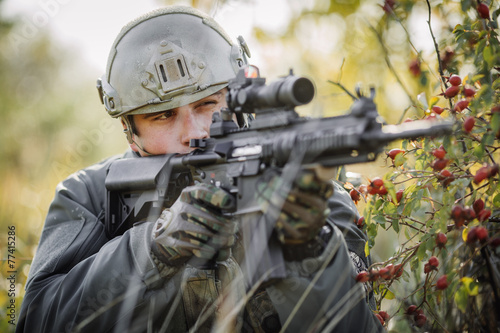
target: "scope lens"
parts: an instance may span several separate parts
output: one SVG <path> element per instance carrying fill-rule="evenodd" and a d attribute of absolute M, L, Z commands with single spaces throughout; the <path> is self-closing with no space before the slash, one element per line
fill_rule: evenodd
<path fill-rule="evenodd" d="M 297 101 L 301 103 L 302 104 L 306 104 L 310 102 L 313 98 L 314 94 L 314 86 L 311 81 L 305 78 L 301 78 L 297 79 L 293 86 L 293 94 Z"/>

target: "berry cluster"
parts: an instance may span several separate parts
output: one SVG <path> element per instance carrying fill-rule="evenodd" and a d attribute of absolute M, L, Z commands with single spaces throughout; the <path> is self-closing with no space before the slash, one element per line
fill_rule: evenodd
<path fill-rule="evenodd" d="M 414 322 L 417 327 L 423 327 L 427 321 L 427 317 L 424 314 L 423 310 L 419 308 L 418 309 L 416 305 L 411 305 L 406 309 L 406 314 L 413 317 Z"/>
<path fill-rule="evenodd" d="M 447 78 L 451 86 L 446 89 L 442 96 L 448 99 L 454 98 L 460 94 L 462 95 L 462 99 L 458 100 L 453 107 L 453 111 L 457 112 L 461 112 L 467 108 L 468 108 L 470 101 L 476 94 L 476 90 L 472 87 L 467 85 L 463 86 L 461 77 L 453 73 L 451 76 Z M 444 110 L 443 108 L 436 106 L 431 109 L 437 114 L 441 114 Z"/>
<path fill-rule="evenodd" d="M 470 207 L 466 207 L 457 204 L 452 207 L 451 213 L 451 217 L 455 224 L 456 228 L 459 228 L 475 219 L 476 217 L 475 211 Z"/>
<path fill-rule="evenodd" d="M 480 168 L 479 168 L 474 176 L 474 183 L 477 184 L 481 183 L 483 180 L 491 178 L 497 175 L 499 171 L 499 165 L 497 164 L 485 164 Z"/>
<path fill-rule="evenodd" d="M 437 270 L 439 265 L 439 260 L 434 256 L 432 256 L 424 266 L 424 273 L 428 274 L 434 270 Z"/>
<path fill-rule="evenodd" d="M 389 280 L 396 279 L 402 276 L 404 268 L 402 264 L 398 264 L 394 265 L 393 264 L 389 264 L 381 268 L 377 268 L 373 267 L 367 271 L 361 271 L 356 277 L 356 281 L 362 283 L 370 281 L 373 282 L 380 280 Z"/>
<path fill-rule="evenodd" d="M 390 318 L 389 314 L 385 311 L 379 311 L 379 312 L 375 314 L 375 315 L 382 325 L 384 326 L 385 324 Z"/>
<path fill-rule="evenodd" d="M 446 158 L 447 153 L 444 147 L 442 145 L 438 148 L 433 150 L 432 153 L 435 158 L 432 162 L 431 165 L 434 171 L 441 171 L 445 169 L 450 163 L 450 159 Z"/>

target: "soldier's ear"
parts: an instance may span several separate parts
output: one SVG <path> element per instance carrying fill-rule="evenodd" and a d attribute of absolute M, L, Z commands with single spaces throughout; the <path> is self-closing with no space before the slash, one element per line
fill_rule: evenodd
<path fill-rule="evenodd" d="M 125 117 L 121 117 L 121 122 L 123 127 L 123 131 L 126 136 L 129 145 L 131 149 L 135 152 L 139 153 L 140 149 L 139 148 L 133 139 L 134 132 L 133 134 L 132 130 L 131 125 L 129 121 Z"/>

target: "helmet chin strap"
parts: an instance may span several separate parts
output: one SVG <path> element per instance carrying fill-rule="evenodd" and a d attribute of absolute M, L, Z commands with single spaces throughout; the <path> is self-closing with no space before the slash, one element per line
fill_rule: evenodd
<path fill-rule="evenodd" d="M 127 140 L 129 144 L 135 144 L 141 152 L 142 151 L 145 155 L 149 156 L 153 156 L 155 154 L 150 153 L 140 144 L 136 141 L 134 139 L 134 134 L 129 120 L 127 116 L 121 116 L 122 120 L 125 125 L 125 127 L 123 131 L 126 136 Z"/>

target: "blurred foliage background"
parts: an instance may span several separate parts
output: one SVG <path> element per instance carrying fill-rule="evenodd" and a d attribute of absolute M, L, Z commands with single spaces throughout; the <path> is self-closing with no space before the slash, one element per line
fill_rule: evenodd
<path fill-rule="evenodd" d="M 57 42 L 47 29 L 42 28 L 30 31 L 21 17 L 6 17 L 1 13 L 4 0 L 0 0 L 0 175 L 2 182 L 0 189 L 0 246 L 2 262 L 2 276 L 0 280 L 0 331 L 5 332 L 14 329 L 8 322 L 6 307 L 10 301 L 8 294 L 10 288 L 7 245 L 8 226 L 15 226 L 16 309 L 18 315 L 31 259 L 34 254 L 43 225 L 44 218 L 57 183 L 73 172 L 113 154 L 122 153 L 127 147 L 118 121 L 107 117 L 95 90 L 96 71 L 88 66 L 79 53 Z M 405 28 L 394 20 L 386 20 L 382 0 L 283 0 L 283 11 L 272 13 L 275 17 L 288 16 L 286 24 L 266 26 L 253 16 L 247 18 L 253 25 L 250 36 L 244 36 L 259 62 L 255 64 L 269 81 L 293 69 L 295 73 L 313 79 L 317 87 L 317 96 L 312 104 L 298 109 L 302 114 L 316 116 L 331 116 L 344 113 L 353 101 L 341 87 L 353 91 L 356 83 L 362 83 L 362 87 L 375 86 L 377 94 L 375 100 L 383 117 L 390 123 L 397 123 L 406 117 L 423 116 L 425 110 L 418 106 L 417 95 L 424 92 L 430 97 L 440 93 L 440 87 L 427 85 L 429 79 L 439 83 L 434 46 L 429 32 L 426 1 L 399 0 L 399 8 L 409 26 Z M 224 0 L 157 1 L 158 6 L 168 4 L 189 4 L 213 15 L 230 15 L 230 9 L 240 6 L 259 6 L 258 1 Z M 445 1 L 450 9 L 448 15 L 434 18 L 432 23 L 437 40 L 453 38 L 451 31 L 457 22 L 460 5 Z M 375 164 L 350 166 L 348 170 L 361 173 L 365 180 L 387 172 L 386 163 L 382 157 Z M 391 242 L 398 242 L 395 238 L 372 251 L 375 260 L 392 253 Z M 409 66 L 418 59 L 420 65 L 418 76 Z M 262 13 L 277 8 L 268 1 L 269 7 L 259 5 Z M 444 2 L 432 0 L 432 6 L 441 6 Z M 63 8 L 57 15 L 65 15 Z"/>

